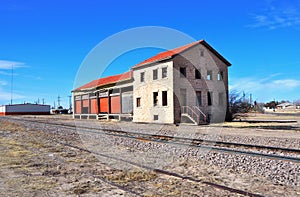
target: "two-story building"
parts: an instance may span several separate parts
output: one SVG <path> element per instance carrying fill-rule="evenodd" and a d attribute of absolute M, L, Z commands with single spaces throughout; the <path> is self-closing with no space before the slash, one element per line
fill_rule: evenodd
<path fill-rule="evenodd" d="M 132 67 L 130 71 L 124 74 L 98 79 L 73 90 L 73 96 L 75 105 L 74 118 L 98 118 L 131 119 L 135 122 L 173 123 L 188 122 L 199 124 L 211 122 L 220 122 L 224 121 L 227 110 L 228 98 L 228 68 L 231 64 L 205 41 L 201 40 L 193 43 L 160 53 Z"/>

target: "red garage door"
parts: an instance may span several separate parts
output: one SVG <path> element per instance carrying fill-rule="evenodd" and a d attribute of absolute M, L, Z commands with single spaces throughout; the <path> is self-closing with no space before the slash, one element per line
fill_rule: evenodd
<path fill-rule="evenodd" d="M 77 114 L 81 114 L 81 100 L 79 100 L 75 101 L 76 105 L 75 103 L 75 113 Z"/>
<path fill-rule="evenodd" d="M 115 113 L 116 114 L 120 113 L 120 96 L 114 96 L 110 98 L 111 100 L 110 105 L 111 103 L 111 113 Z"/>
<path fill-rule="evenodd" d="M 109 110 L 108 105 L 108 97 L 104 97 L 106 98 L 100 98 L 100 112 L 105 113 L 105 112 L 108 113 L 108 108 Z"/>
<path fill-rule="evenodd" d="M 97 114 L 98 112 L 98 110 L 97 99 L 91 99 L 91 112 L 89 113 L 93 114 Z"/>

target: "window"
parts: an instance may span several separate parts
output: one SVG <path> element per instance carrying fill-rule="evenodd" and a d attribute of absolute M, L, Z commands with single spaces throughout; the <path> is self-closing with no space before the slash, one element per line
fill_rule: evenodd
<path fill-rule="evenodd" d="M 162 106 L 167 106 L 168 105 L 167 102 L 167 91 L 162 91 Z"/>
<path fill-rule="evenodd" d="M 201 106 L 202 104 L 202 100 L 201 91 L 196 91 L 196 104 L 197 106 Z"/>
<path fill-rule="evenodd" d="M 195 67 L 195 79 L 201 79 L 201 72 L 197 69 Z"/>
<path fill-rule="evenodd" d="M 187 102 L 186 91 L 186 89 L 180 89 L 180 102 L 181 106 L 186 106 Z"/>
<path fill-rule="evenodd" d="M 154 70 L 153 71 L 153 80 L 157 80 L 158 78 L 158 70 L 156 69 Z"/>
<path fill-rule="evenodd" d="M 141 107 L 141 98 L 136 98 L 136 107 Z"/>
<path fill-rule="evenodd" d="M 224 93 L 219 93 L 219 105 L 222 106 L 224 105 Z"/>
<path fill-rule="evenodd" d="M 204 49 L 200 50 L 200 56 L 203 57 L 204 55 L 204 50 L 202 50 Z"/>
<path fill-rule="evenodd" d="M 154 120 L 158 120 L 159 115 L 158 117 L 158 115 L 154 115 L 153 118 Z"/>
<path fill-rule="evenodd" d="M 163 67 L 165 68 L 162 68 L 162 78 L 166 78 L 167 76 L 167 67 Z"/>
<path fill-rule="evenodd" d="M 185 78 L 186 76 L 186 67 L 180 67 L 180 76 L 181 78 Z"/>
<path fill-rule="evenodd" d="M 207 71 L 207 80 L 212 80 L 212 71 Z"/>
<path fill-rule="evenodd" d="M 218 81 L 222 81 L 223 80 L 223 76 L 224 74 L 223 73 L 225 72 L 221 71 L 218 73 Z"/>
<path fill-rule="evenodd" d="M 213 101 L 212 98 L 213 100 L 212 96 L 213 96 L 212 92 L 207 92 L 207 94 L 208 106 L 211 106 Z"/>
<path fill-rule="evenodd" d="M 144 82 L 145 74 L 145 72 L 141 72 L 140 75 L 140 82 Z"/>
<path fill-rule="evenodd" d="M 158 92 L 153 92 L 153 105 L 156 106 L 158 105 Z"/>

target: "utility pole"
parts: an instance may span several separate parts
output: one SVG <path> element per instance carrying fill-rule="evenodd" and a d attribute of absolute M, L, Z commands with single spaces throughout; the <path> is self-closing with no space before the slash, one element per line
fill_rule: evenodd
<path fill-rule="evenodd" d="M 13 73 L 14 75 L 13 70 L 13 65 L 12 63 L 11 74 L 11 106 L 13 103 Z"/>
<path fill-rule="evenodd" d="M 43 106 L 45 103 L 45 99 L 43 97 L 42 102 Z"/>
<path fill-rule="evenodd" d="M 60 103 L 61 99 L 60 101 L 61 97 L 59 95 L 58 97 L 58 101 L 57 99 L 58 103 L 58 107 L 60 107 Z"/>
<path fill-rule="evenodd" d="M 250 103 L 252 106 L 252 94 L 250 94 Z"/>
<path fill-rule="evenodd" d="M 72 96 L 68 96 L 69 98 L 69 107 L 70 113 L 72 110 L 72 104 L 71 100 Z"/>

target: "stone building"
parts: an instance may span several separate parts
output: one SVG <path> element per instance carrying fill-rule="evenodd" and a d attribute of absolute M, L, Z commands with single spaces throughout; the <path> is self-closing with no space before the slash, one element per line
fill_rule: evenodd
<path fill-rule="evenodd" d="M 160 53 L 132 67 L 130 71 L 124 74 L 98 79 L 73 90 L 73 96 L 75 105 L 74 118 L 97 118 L 131 119 L 135 122 L 176 123 L 187 122 L 197 124 L 205 124 L 209 122 L 220 122 L 224 121 L 227 109 L 228 99 L 228 68 L 231 64 L 207 43 L 202 40 L 177 48 Z"/>

